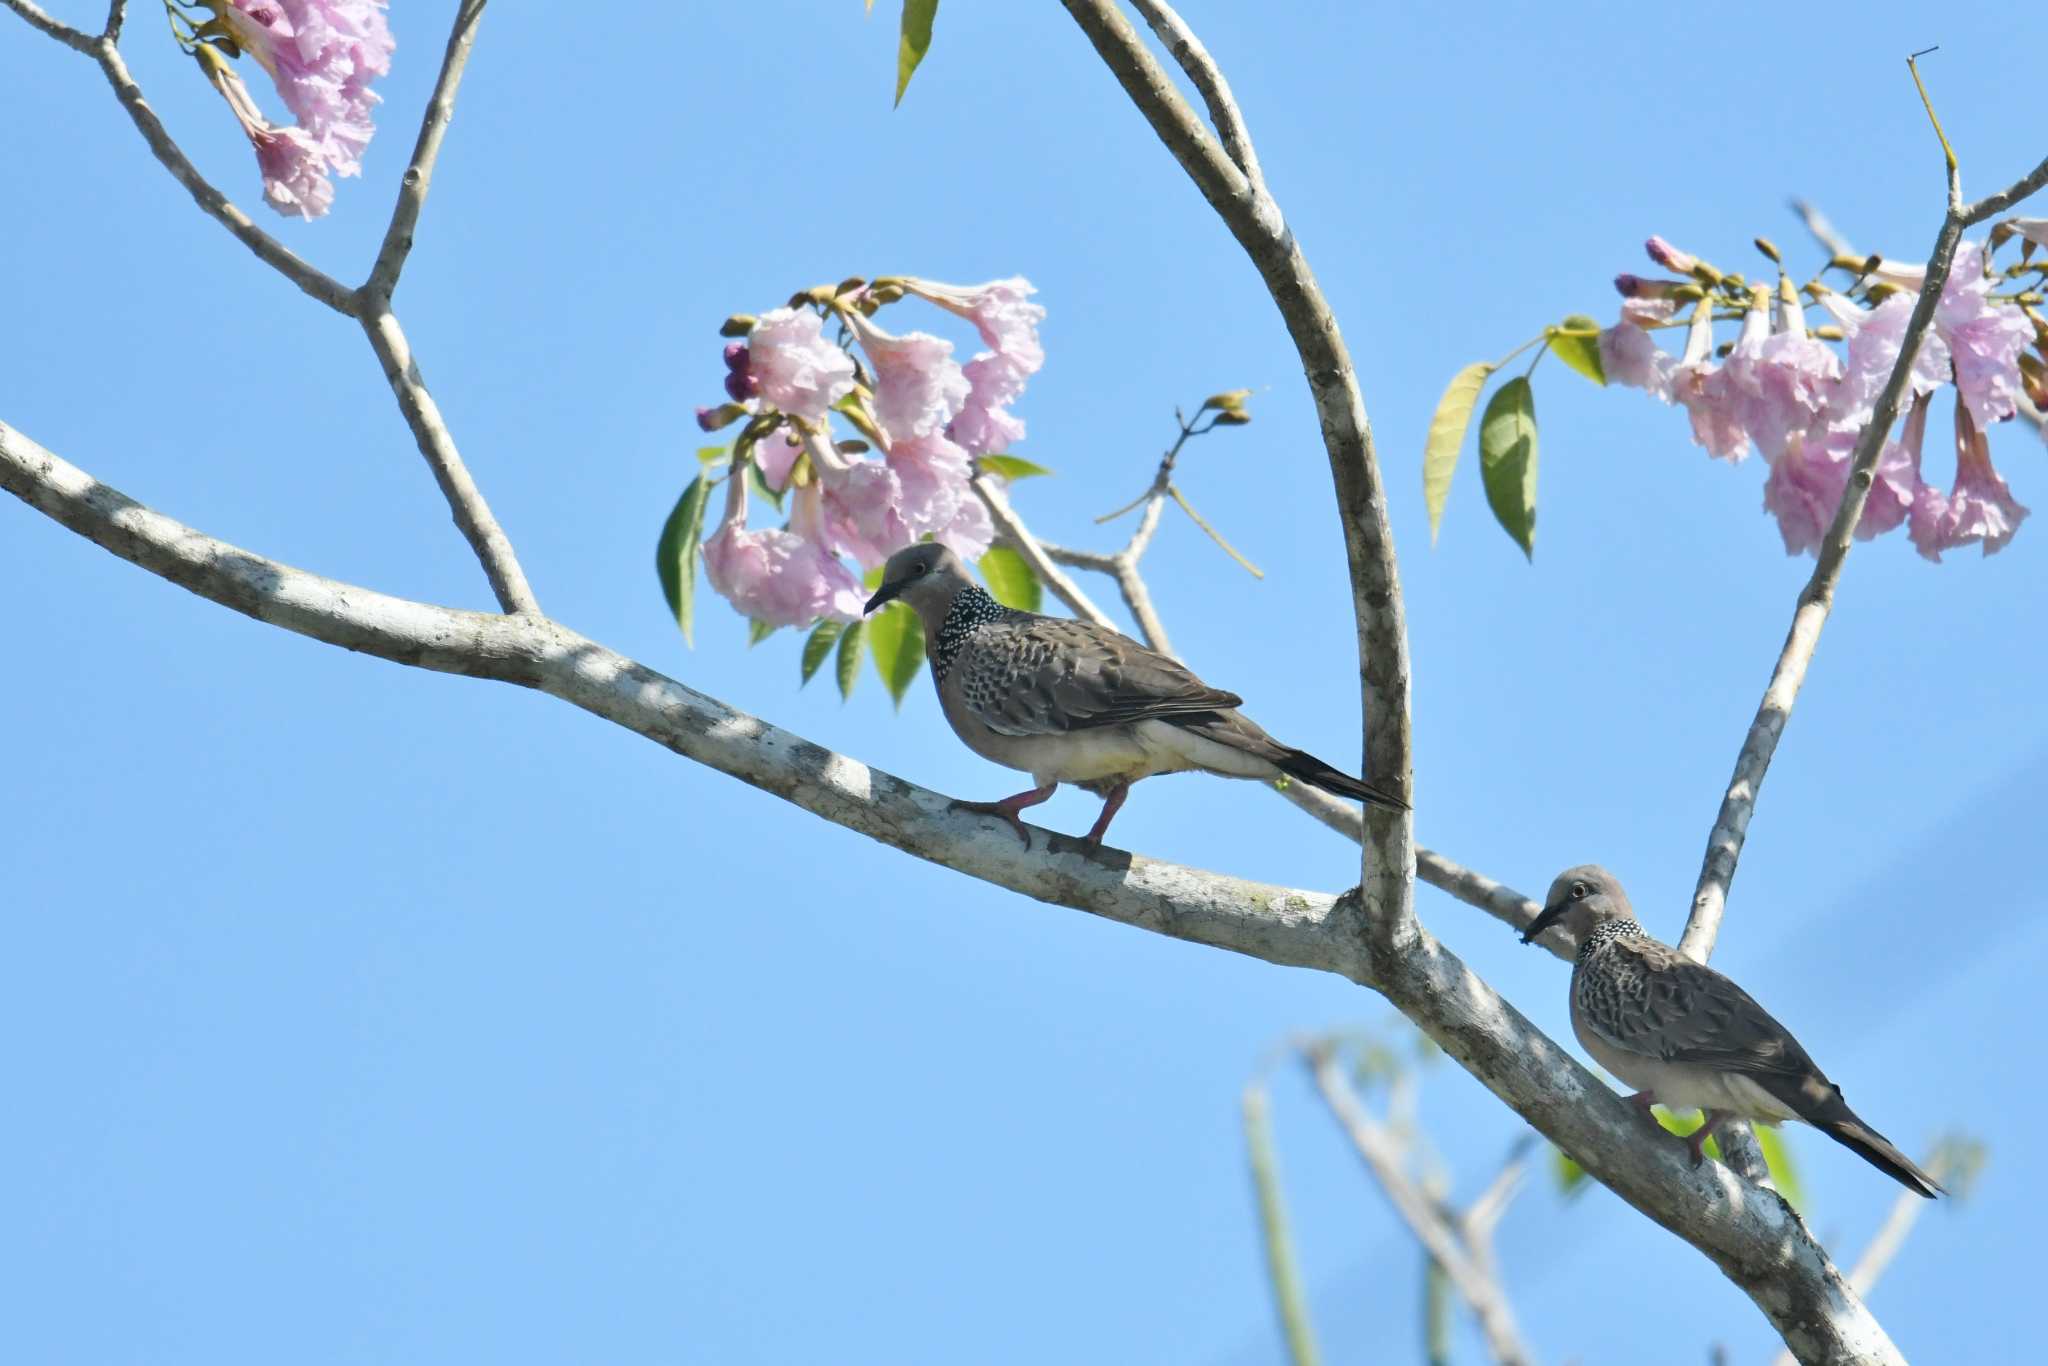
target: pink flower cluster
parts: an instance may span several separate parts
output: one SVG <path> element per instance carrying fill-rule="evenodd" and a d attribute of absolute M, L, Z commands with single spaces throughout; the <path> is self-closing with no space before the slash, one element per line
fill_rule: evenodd
<path fill-rule="evenodd" d="M 972 486 L 976 457 L 999 454 L 1025 435 L 1025 424 L 1010 411 L 1044 358 L 1037 331 L 1045 309 L 1028 301 L 1034 288 L 1020 277 L 966 287 L 904 277 L 862 287 L 811 306 L 778 308 L 754 320 L 745 342 L 725 348 L 727 405 L 697 410 L 699 425 L 710 431 L 747 416 L 748 424 L 737 442 L 724 522 L 704 546 L 708 576 L 714 588 L 748 617 L 775 625 L 803 625 L 821 618 L 858 619 L 864 595 L 844 558 L 871 570 L 896 550 L 928 536 L 972 560 L 986 551 L 994 535 L 987 508 Z M 921 331 L 891 334 L 871 319 L 881 300 L 914 295 L 972 322 L 988 348 L 961 365 L 949 340 Z M 749 530 L 747 489 L 738 464 L 750 460 L 770 490 L 790 493 L 791 516 L 782 530 Z M 836 319 L 861 359 L 823 335 L 826 316 Z M 835 440 L 830 421 L 837 411 L 865 442 Z M 864 459 L 862 443 L 879 457 Z"/>
<path fill-rule="evenodd" d="M 219 49 L 202 41 L 196 50 L 208 75 L 229 103 L 257 153 L 267 200 L 277 212 L 309 219 L 325 214 L 333 201 L 332 175 L 360 175 L 362 155 L 374 133 L 372 111 L 379 98 L 369 83 L 388 73 L 394 44 L 385 20 L 386 0 L 202 0 L 216 17 L 201 34 L 213 29 L 264 67 L 297 126 L 276 126 L 263 117 L 239 76 L 219 57 Z"/>
<path fill-rule="evenodd" d="M 1809 287 L 1845 343 L 1841 353 L 1809 331 L 1797 296 L 1783 280 L 1777 291 L 1749 288 L 1737 336 L 1721 357 L 1714 353 L 1713 308 L 1740 293 L 1700 259 L 1653 236 L 1646 249 L 1657 264 L 1708 286 L 1622 274 L 1614 283 L 1623 297 L 1622 318 L 1598 338 L 1606 377 L 1686 409 L 1695 441 L 1715 457 L 1739 462 L 1754 444 L 1769 464 L 1763 507 L 1777 518 L 1788 554 L 1817 553 L 1847 485 L 1853 450 L 1896 363 L 1924 272 L 1885 267 L 1872 278 L 1893 288 L 1870 307 L 1840 293 Z M 1962 244 L 1908 377 L 1906 420 L 1881 451 L 1856 535 L 1866 539 L 1907 524 L 1912 542 L 1927 558 L 1976 542 L 1987 555 L 2003 547 L 2027 514 L 1992 466 L 1985 433 L 1992 424 L 2014 417 L 2024 385 L 2019 356 L 2035 338 L 2034 327 L 2020 307 L 1993 298 L 1985 245 Z M 1922 449 L 1931 395 L 1949 383 L 1956 388 L 1957 475 L 1945 493 L 1922 476 Z M 1651 331 L 1672 325 L 1685 298 L 1695 299 L 1683 349 L 1675 356 L 1656 345 Z"/>

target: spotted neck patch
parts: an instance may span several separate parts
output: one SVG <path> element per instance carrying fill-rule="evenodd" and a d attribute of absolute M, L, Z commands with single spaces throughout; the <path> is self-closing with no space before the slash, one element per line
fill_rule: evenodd
<path fill-rule="evenodd" d="M 935 680 L 943 681 L 973 634 L 982 627 L 1000 622 L 1012 613 L 978 585 L 969 584 L 958 592 L 933 641 L 927 643 Z"/>
<path fill-rule="evenodd" d="M 1646 937 L 1646 933 L 1638 922 L 1630 918 L 1607 921 L 1595 929 L 1579 947 L 1577 958 L 1584 959 L 1608 945 L 1621 940 Z"/>

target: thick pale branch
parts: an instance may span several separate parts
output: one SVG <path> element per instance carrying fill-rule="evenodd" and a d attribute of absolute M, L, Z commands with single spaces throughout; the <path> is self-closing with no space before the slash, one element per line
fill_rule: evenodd
<path fill-rule="evenodd" d="M 538 614 L 540 609 L 509 542 L 469 473 L 412 357 L 406 337 L 393 313 L 382 311 L 363 315 L 361 322 L 417 443 L 449 505 L 453 519 L 480 560 L 501 607 L 508 613 Z"/>
<path fill-rule="evenodd" d="M 1411 795 L 1407 645 L 1396 561 L 1370 428 L 1348 350 L 1306 259 L 1270 197 L 1260 194 L 1194 113 L 1112 0 L 1062 0 L 1135 105 L 1250 256 L 1289 330 L 1314 399 L 1327 449 L 1347 553 L 1358 637 L 1367 779 L 1405 797 Z M 1410 815 L 1371 808 L 1362 858 L 1362 878 L 1373 950 L 1383 957 L 1396 957 L 1418 932 L 1412 902 L 1414 856 Z M 1164 18 L 1170 7 L 1152 2 Z"/>
<path fill-rule="evenodd" d="M 413 244 L 414 234 L 428 193 L 440 149 L 453 114 L 457 94 L 487 0 L 461 0 L 437 81 L 425 112 L 411 161 L 402 177 L 390 224 L 361 293 L 373 308 L 388 303 Z"/>
<path fill-rule="evenodd" d="M 1357 913 L 1325 894 L 1265 885 L 1094 847 L 1052 832 L 1038 832 L 1028 852 L 999 819 L 953 811 L 948 798 L 824 749 L 701 694 L 542 617 L 474 613 L 405 600 L 317 576 L 224 543 L 156 513 L 63 461 L 16 430 L 0 423 L 0 487 L 118 556 L 220 605 L 310 638 L 411 666 L 511 683 L 543 691 L 868 837 L 1039 900 L 1074 907 L 1156 932 L 1249 954 L 1270 962 L 1330 971 L 1356 979 L 1363 969 Z"/>
<path fill-rule="evenodd" d="M 1511 1108 L 1639 1211 L 1699 1248 L 1757 1304 L 1801 1362 L 1831 1366 L 1903 1366 L 1903 1358 L 1789 1205 L 1778 1194 L 1748 1183 L 1722 1163 L 1691 1167 L 1682 1142 L 1665 1134 L 1576 1063 L 1424 930 L 1411 951 L 1370 983 Z"/>
<path fill-rule="evenodd" d="M 285 630 L 411 666 L 511 683 L 548 693 L 838 824 L 907 852 L 1029 896 L 1170 936 L 1239 952 L 1278 964 L 1334 972 L 1379 990 L 1522 1116 L 1628 1201 L 1702 1250 L 1745 1288 L 1807 1362 L 1895 1362 L 1896 1354 L 1784 1202 L 1713 1163 L 1695 1170 L 1682 1155 L 1683 1144 L 1653 1129 L 1418 927 L 1412 948 L 1391 966 L 1366 951 L 1360 899 L 1263 885 L 1099 848 L 1046 832 L 1026 851 L 999 820 L 954 811 L 947 799 L 741 713 L 541 617 L 483 614 L 406 601 L 310 574 L 226 544 L 143 507 L 0 423 L 0 487 L 111 552 L 208 599 Z"/>

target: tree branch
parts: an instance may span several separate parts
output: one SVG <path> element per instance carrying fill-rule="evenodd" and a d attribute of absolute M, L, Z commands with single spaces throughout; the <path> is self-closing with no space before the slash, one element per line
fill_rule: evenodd
<path fill-rule="evenodd" d="M 977 476 L 973 481 L 973 487 L 989 510 L 992 522 L 1002 539 L 1016 549 L 1037 576 L 1076 616 L 1113 631 L 1115 626 L 1106 613 L 1096 606 L 1070 577 L 1064 574 L 1014 511 L 1004 491 L 993 482 Z"/>
<path fill-rule="evenodd" d="M 1230 160 L 1245 177 L 1254 195 L 1264 196 L 1265 186 L 1255 150 L 1231 91 L 1219 67 L 1180 16 L 1167 5 L 1154 0 L 1132 0 L 1136 8 L 1201 94 L 1212 122 Z"/>
<path fill-rule="evenodd" d="M 357 316 L 354 292 L 291 251 L 258 226 L 245 213 L 201 175 L 170 136 L 128 70 L 112 39 L 101 39 L 92 44 L 92 52 L 117 97 L 156 158 L 188 192 L 200 209 L 216 220 L 260 258 L 310 296 L 345 315 Z"/>
<path fill-rule="evenodd" d="M 1703 963 L 1712 952 L 1758 792 L 1804 679 L 1838 585 L 1855 530 L 1874 479 L 1874 469 L 1901 404 L 1915 356 L 1932 319 L 1965 225 L 2001 211 L 2048 181 L 2048 160 L 2010 188 L 1967 208 L 1962 205 L 1959 176 L 1951 160 L 1948 164 L 1949 203 L 1927 264 L 1924 283 L 1902 339 L 1900 354 L 1854 451 L 1851 474 L 1808 583 L 1800 593 L 1788 635 L 1740 753 L 1710 836 L 1680 950 Z"/>
<path fill-rule="evenodd" d="M 31 0 L 0 0 L 4 4 L 32 26 L 46 35 L 87 56 L 98 57 L 98 43 L 92 36 L 54 19 Z"/>
<path fill-rule="evenodd" d="M 1271 197 L 1259 193 L 1197 118 L 1112 0 L 1062 0 L 1138 109 L 1251 257 L 1292 336 L 1320 418 L 1345 540 L 1358 637 L 1367 779 L 1406 798 L 1412 794 L 1407 646 L 1397 565 L 1368 420 L 1348 350 L 1308 264 Z M 1410 814 L 1373 807 L 1366 817 L 1361 873 L 1372 952 L 1391 961 L 1420 934 L 1412 903 L 1414 855 Z M 1148 0 L 1163 22 L 1179 23 L 1168 5 Z"/>
<path fill-rule="evenodd" d="M 407 339 L 395 316 L 386 310 L 365 314 L 360 321 L 417 443 L 451 509 L 452 517 L 482 564 L 497 600 L 505 612 L 536 615 L 541 611 L 508 540 L 469 473 L 411 355 Z"/>
<path fill-rule="evenodd" d="M 1340 1068 L 1335 1050 L 1325 1041 L 1303 1051 L 1312 1076 L 1328 1106 L 1393 1207 L 1432 1261 L 1442 1268 L 1477 1319 L 1493 1358 L 1503 1366 L 1526 1366 L 1532 1359 L 1515 1323 L 1513 1312 L 1497 1279 L 1473 1258 L 1458 1226 L 1443 1216 L 1436 1204 L 1405 1172 L 1397 1142 L 1373 1117 Z"/>
<path fill-rule="evenodd" d="M 371 270 L 361 290 L 368 312 L 388 304 L 413 244 L 415 230 L 428 193 L 439 152 L 453 114 L 456 97 L 487 0 L 462 0 L 458 8 L 436 85 L 425 111 L 412 159 L 403 175 L 388 229 Z"/>
<path fill-rule="evenodd" d="M 400 599 L 319 577 L 218 541 L 138 504 L 0 423 L 0 487 L 108 551 L 201 596 L 285 630 L 410 666 L 510 683 L 547 693 L 881 843 L 1036 899 L 1080 909 L 1124 924 L 1280 964 L 1329 971 L 1378 990 L 1517 1112 L 1623 1198 L 1706 1253 L 1748 1292 L 1806 1363 L 1895 1363 L 1899 1357 L 1798 1219 L 1777 1195 L 1746 1184 L 1720 1163 L 1691 1168 L 1680 1144 L 1655 1131 L 1419 927 L 1411 949 L 1392 963 L 1366 949 L 1361 898 L 1276 887 L 1148 859 L 1044 831 L 1027 852 L 1002 821 L 954 810 L 948 799 L 748 716 L 544 618 L 468 612 Z"/>
<path fill-rule="evenodd" d="M 118 44 L 126 16 L 127 0 L 110 0 L 102 37 L 109 44 Z"/>

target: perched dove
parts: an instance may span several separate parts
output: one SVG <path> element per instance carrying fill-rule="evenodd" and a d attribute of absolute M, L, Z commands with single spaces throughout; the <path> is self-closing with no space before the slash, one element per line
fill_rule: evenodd
<path fill-rule="evenodd" d="M 1408 804 L 1274 739 L 1235 710 L 1242 698 L 1207 686 L 1184 666 L 1105 627 L 1005 608 L 974 581 L 961 560 L 943 545 L 925 542 L 891 556 L 880 587 L 865 605 L 869 613 L 898 597 L 916 611 L 924 627 L 932 673 L 945 717 L 969 748 L 988 760 L 1030 773 L 1039 786 L 1001 801 L 957 804 L 1004 818 L 1030 844 L 1019 810 L 1050 799 L 1059 783 L 1072 784 L 1106 798 L 1087 840 L 1098 844 L 1134 782 L 1152 775 L 1195 770 L 1245 779 L 1295 778 L 1340 795 L 1403 810 Z"/>
<path fill-rule="evenodd" d="M 1598 865 L 1581 865 L 1561 873 L 1550 887 L 1546 905 L 1521 938 L 1528 944 L 1553 924 L 1561 924 L 1578 945 L 1571 986 L 1570 1015 L 1578 1041 L 1601 1066 L 1639 1091 L 1632 1101 L 1646 1113 L 1655 1102 L 1674 1110 L 1704 1110 L 1704 1124 L 1687 1139 L 1696 1166 L 1708 1136 L 1729 1117 L 1771 1124 L 1794 1118 L 1816 1127 L 1922 1196 L 1933 1197 L 1943 1189 L 1881 1135 L 1862 1122 L 1791 1034 L 1731 979 L 1645 934 L 1616 878 Z"/>

